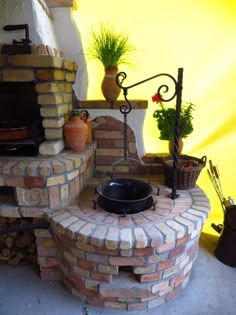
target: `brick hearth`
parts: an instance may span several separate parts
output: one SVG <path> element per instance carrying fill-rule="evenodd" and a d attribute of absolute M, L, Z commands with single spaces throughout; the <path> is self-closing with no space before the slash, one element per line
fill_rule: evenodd
<path fill-rule="evenodd" d="M 51 232 L 57 248 L 58 268 L 53 275 L 48 273 L 44 276 L 59 277 L 70 291 L 81 300 L 92 305 L 121 311 L 144 310 L 158 305 L 167 302 L 180 293 L 189 280 L 192 268 L 198 252 L 198 241 L 204 223 L 208 215 L 210 207 L 208 199 L 199 187 L 186 191 L 180 191 L 180 197 L 175 200 L 169 198 L 170 189 L 160 185 L 160 196 L 156 196 L 157 187 L 153 186 L 154 198 L 157 202 L 155 210 L 149 209 L 137 214 L 127 215 L 126 217 L 109 213 L 100 208 L 93 209 L 94 191 L 94 184 L 86 188 L 80 195 L 77 204 L 60 211 L 51 212 L 47 215 L 51 225 Z M 129 268 L 129 272 L 125 271 L 124 267 Z"/>
<path fill-rule="evenodd" d="M 43 157 L 0 157 L 0 187 L 13 187 L 14 193 L 10 196 L 0 195 L 0 215 L 11 217 L 34 217 L 41 218 L 46 212 L 64 207 L 70 205 L 75 199 L 86 184 L 88 179 L 92 177 L 94 165 L 95 143 L 87 146 L 85 150 L 79 153 L 74 153 L 68 150 L 50 159 Z"/>

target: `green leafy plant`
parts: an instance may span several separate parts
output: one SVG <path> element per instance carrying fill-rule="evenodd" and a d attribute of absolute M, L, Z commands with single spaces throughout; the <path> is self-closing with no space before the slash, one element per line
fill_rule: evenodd
<path fill-rule="evenodd" d="M 174 140 L 175 130 L 176 109 L 169 107 L 165 107 L 162 102 L 161 95 L 155 94 L 152 98 L 153 102 L 157 102 L 160 107 L 160 109 L 155 110 L 153 114 L 153 118 L 155 118 L 157 122 L 157 126 L 160 132 L 160 136 L 159 139 L 164 140 Z M 183 138 L 187 138 L 189 134 L 191 134 L 193 130 L 193 122 L 192 124 L 193 118 L 192 113 L 194 109 L 194 104 L 190 103 L 185 103 L 181 105 L 180 120 L 180 134 L 179 136 Z"/>
<path fill-rule="evenodd" d="M 98 29 L 92 28 L 91 31 L 91 38 L 90 45 L 88 49 L 88 53 L 92 59 L 96 59 L 100 60 L 103 65 L 105 69 L 112 68 L 117 68 L 121 64 L 125 64 L 129 65 L 133 63 L 131 63 L 131 53 L 137 49 L 133 45 L 129 44 L 128 39 L 128 35 L 124 33 L 116 31 L 114 27 L 107 24 L 101 23 L 100 24 Z"/>

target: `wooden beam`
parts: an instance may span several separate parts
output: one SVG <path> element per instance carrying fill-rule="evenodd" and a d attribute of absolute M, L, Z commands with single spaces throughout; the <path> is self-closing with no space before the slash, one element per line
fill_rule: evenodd
<path fill-rule="evenodd" d="M 60 7 L 73 7 L 74 3 L 74 1 L 72 0 L 46 0 L 47 3 L 49 8 Z"/>

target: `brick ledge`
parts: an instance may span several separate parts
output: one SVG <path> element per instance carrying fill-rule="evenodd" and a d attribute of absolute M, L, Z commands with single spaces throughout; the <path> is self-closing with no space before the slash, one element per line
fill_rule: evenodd
<path fill-rule="evenodd" d="M 109 104 L 107 101 L 103 100 L 87 100 L 85 101 L 78 101 L 77 106 L 82 109 L 110 109 L 119 110 L 121 105 L 126 104 L 126 101 L 124 100 L 118 100 L 113 104 Z M 131 106 L 132 104 L 132 109 L 136 110 L 139 109 L 147 109 L 148 107 L 148 101 L 146 100 L 130 100 Z"/>

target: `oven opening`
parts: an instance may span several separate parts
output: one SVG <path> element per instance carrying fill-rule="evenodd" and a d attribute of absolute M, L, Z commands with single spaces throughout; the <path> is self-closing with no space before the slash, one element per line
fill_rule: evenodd
<path fill-rule="evenodd" d="M 0 84 L 0 155 L 5 156 L 37 156 L 38 152 L 38 147 L 44 138 L 43 134 L 42 119 L 40 113 L 40 107 L 38 103 L 37 96 L 38 96 L 35 90 L 35 83 L 31 82 L 4 82 Z"/>

